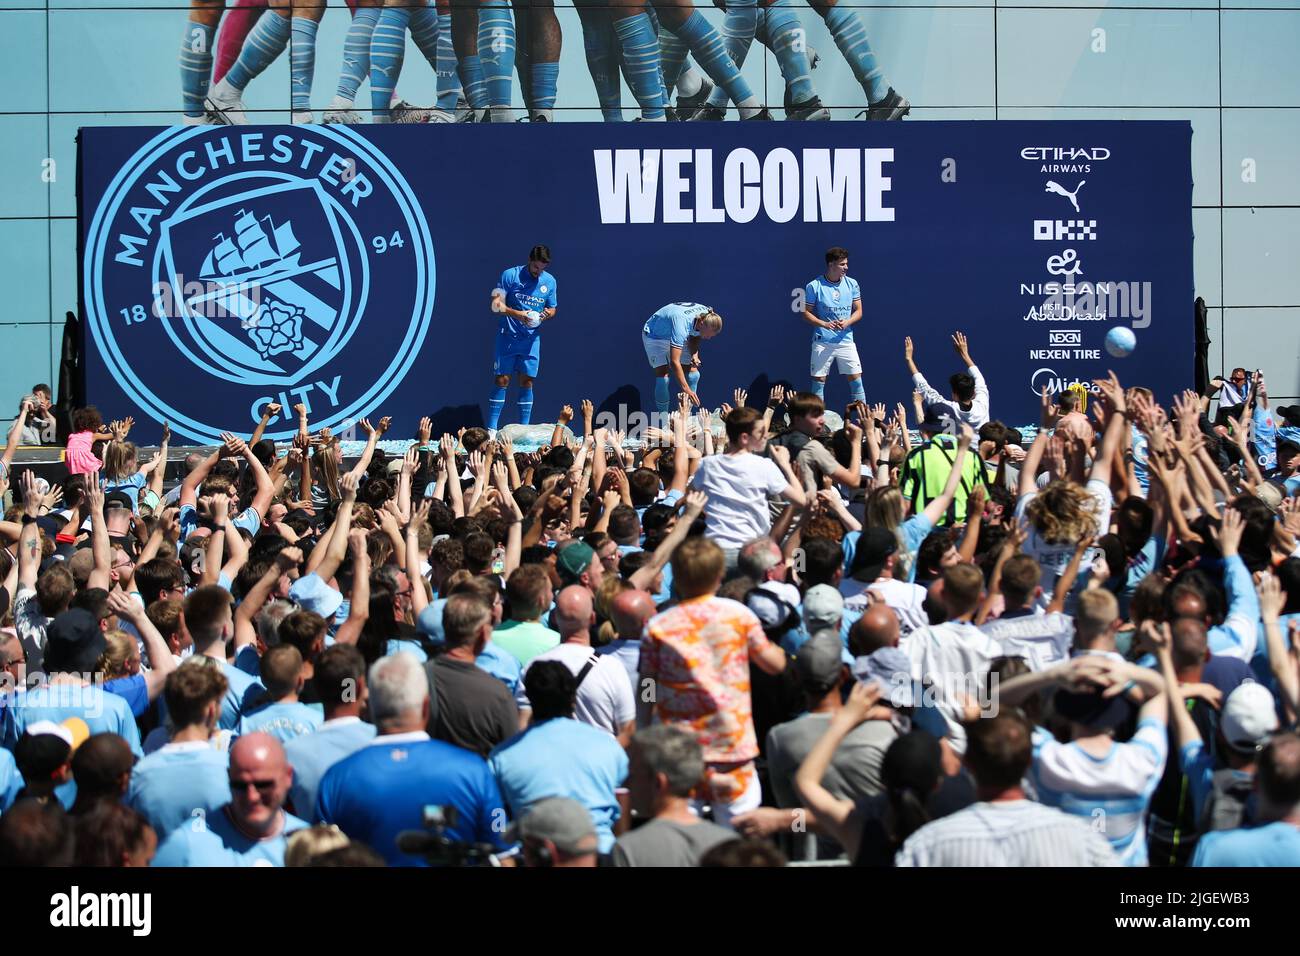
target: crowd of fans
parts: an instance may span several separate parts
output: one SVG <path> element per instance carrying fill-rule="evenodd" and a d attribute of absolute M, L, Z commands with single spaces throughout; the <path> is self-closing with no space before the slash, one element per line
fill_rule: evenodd
<path fill-rule="evenodd" d="M 291 445 L 261 439 L 278 406 L 268 406 L 255 434 L 185 458 L 178 486 L 166 480 L 168 447 L 141 461 L 128 419 L 105 424 L 93 407 L 73 412 L 62 483 L 10 466 L 20 443 L 49 432 L 49 388 L 25 398 L 3 454 L 0 578 L 0 862 L 19 865 L 190 866 L 290 865 L 779 866 L 791 861 L 869 865 L 1300 865 L 1300 516 L 1300 407 L 1270 408 L 1262 376 L 1235 375 L 1216 418 L 1211 393 L 1162 397 L 1110 377 L 1042 400 L 1039 427 L 1021 432 L 989 417 L 997 404 L 959 333 L 953 340 L 963 364 L 946 396 L 930 386 L 905 350 L 917 389 L 913 411 L 858 402 L 832 417 L 817 394 L 774 389 L 762 408 L 737 388 L 732 404 L 696 414 L 688 399 L 639 442 L 596 427 L 591 402 L 562 409 L 549 445 L 527 454 L 476 426 L 435 439 L 426 418 L 400 458 L 377 447 L 390 421 L 361 422 L 367 446 L 349 469 L 336 436 L 311 430 L 304 407 Z"/>

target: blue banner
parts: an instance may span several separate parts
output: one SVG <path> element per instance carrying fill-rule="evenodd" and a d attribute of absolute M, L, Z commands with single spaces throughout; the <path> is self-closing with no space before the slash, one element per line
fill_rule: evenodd
<path fill-rule="evenodd" d="M 869 401 L 905 402 L 913 387 L 903 359 L 903 337 L 912 336 L 917 364 L 940 392 L 962 367 L 949 343 L 959 329 L 990 386 L 992 416 L 1013 425 L 1036 421 L 1039 387 L 1057 391 L 1115 370 L 1126 384 L 1146 384 L 1163 400 L 1191 381 L 1193 343 L 1190 123 L 1154 122 L 953 122 L 783 125 L 779 124 L 85 128 L 80 133 L 79 187 L 86 394 L 109 417 L 136 416 L 141 439 L 155 438 L 163 420 L 188 440 L 214 442 L 222 431 L 249 433 L 269 401 L 283 406 L 267 437 L 290 438 L 296 427 L 292 404 L 307 404 L 313 425 L 342 429 L 365 415 L 392 414 L 395 437 L 411 434 L 424 414 L 439 428 L 481 422 L 493 384 L 498 317 L 489 306 L 504 269 L 523 264 L 532 245 L 550 246 L 558 314 L 541 327 L 535 419 L 552 422 L 560 406 L 586 398 L 619 417 L 654 409 L 653 380 L 640 335 L 648 317 L 667 302 L 707 303 L 724 318 L 722 333 L 701 346 L 701 400 L 715 408 L 742 385 L 760 405 L 770 382 L 809 387 L 811 327 L 801 318 L 803 287 L 825 269 L 825 250 L 844 246 L 862 297 L 863 319 L 853 330 Z M 1135 346 L 1123 359 L 1108 354 L 1104 340 L 1116 326 L 1132 330 Z M 832 408 L 848 402 L 848 386 L 833 368 L 826 394 Z M 514 382 L 502 423 L 513 422 Z"/>

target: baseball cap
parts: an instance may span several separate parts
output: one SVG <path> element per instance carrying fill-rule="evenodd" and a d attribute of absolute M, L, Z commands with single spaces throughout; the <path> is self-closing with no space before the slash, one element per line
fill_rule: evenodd
<path fill-rule="evenodd" d="M 782 633 L 797 626 L 799 622 L 798 612 L 795 607 L 767 589 L 757 587 L 750 590 L 745 596 L 745 605 L 758 618 L 763 629 L 770 636 L 775 633 Z"/>
<path fill-rule="evenodd" d="M 1290 425 L 1300 427 L 1300 405 L 1278 406 L 1274 410 L 1275 415 L 1285 421 Z"/>
<path fill-rule="evenodd" d="M 405 460 L 396 458 L 388 463 L 386 467 L 386 474 L 391 476 L 400 474 Z"/>
<path fill-rule="evenodd" d="M 315 572 L 299 577 L 289 589 L 289 598 L 301 609 L 314 612 L 330 622 L 343 602 L 343 596 L 339 591 L 331 587 Z"/>
<path fill-rule="evenodd" d="M 47 640 L 44 653 L 44 666 L 49 673 L 90 673 L 94 671 L 107 646 L 107 642 L 96 618 L 85 608 L 74 608 L 57 615 L 47 627 Z"/>
<path fill-rule="evenodd" d="M 925 415 L 919 426 L 919 430 L 924 433 L 956 433 L 956 421 L 949 406 L 945 404 L 934 404 L 925 410 Z"/>
<path fill-rule="evenodd" d="M 824 694 L 835 686 L 842 672 L 842 645 L 838 633 L 831 629 L 821 629 L 799 647 L 795 659 L 795 666 L 801 685 L 805 691 L 811 694 Z"/>
<path fill-rule="evenodd" d="M 596 552 L 588 545 L 583 542 L 575 542 L 565 547 L 557 556 L 557 568 L 563 579 L 571 583 L 577 581 L 581 574 L 589 570 Z"/>
<path fill-rule="evenodd" d="M 809 632 L 815 632 L 822 628 L 839 628 L 845 602 L 838 590 L 826 584 L 819 584 L 807 590 L 803 598 L 803 620 Z"/>
<path fill-rule="evenodd" d="M 1279 726 L 1274 698 L 1267 688 L 1255 681 L 1246 681 L 1233 690 L 1225 700 L 1220 721 L 1221 732 L 1224 739 L 1234 750 L 1247 753 L 1252 752 L 1263 746 Z"/>
<path fill-rule="evenodd" d="M 118 490 L 106 494 L 104 500 L 104 509 L 117 508 L 124 508 L 127 510 L 133 510 L 135 504 L 132 500 L 131 496 L 125 491 Z"/>
<path fill-rule="evenodd" d="M 538 801 L 515 827 L 517 840 L 528 838 L 551 841 L 562 853 L 570 854 L 585 852 L 596 852 L 596 830 L 588 810 L 583 804 L 567 797 L 552 797 Z"/>
<path fill-rule="evenodd" d="M 911 663 L 907 653 L 896 647 L 881 647 L 869 655 L 855 659 L 852 669 L 854 676 L 862 683 L 877 682 L 880 686 L 886 703 L 895 708 L 912 707 L 916 706 L 916 695 L 911 673 Z"/>
<path fill-rule="evenodd" d="M 882 572 L 887 559 L 898 551 L 898 541 L 895 533 L 883 527 L 874 526 L 865 529 L 861 532 L 856 545 L 852 565 L 852 574 L 855 579 L 861 581 L 874 581 Z"/>
<path fill-rule="evenodd" d="M 1100 690 L 1078 692 L 1059 688 L 1052 698 L 1054 711 L 1063 718 L 1082 725 L 1090 731 L 1103 731 L 1119 726 L 1132 716 L 1135 709 L 1133 702 L 1124 694 L 1106 698 Z"/>

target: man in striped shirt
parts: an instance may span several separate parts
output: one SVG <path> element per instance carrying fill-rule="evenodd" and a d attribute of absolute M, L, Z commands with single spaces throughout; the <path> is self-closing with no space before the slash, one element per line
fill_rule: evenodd
<path fill-rule="evenodd" d="M 1032 731 L 1028 722 L 1016 712 L 1007 709 L 997 716 L 978 720 L 967 726 L 967 749 L 963 761 L 975 778 L 979 803 L 919 828 L 903 845 L 895 859 L 897 866 L 950 866 L 973 867 L 1008 866 L 1116 866 L 1118 861 L 1106 839 L 1086 824 L 1061 811 L 1029 800 L 1021 784 L 1033 761 Z"/>
<path fill-rule="evenodd" d="M 1167 710 L 1164 681 L 1155 671 L 1101 655 L 1083 655 L 1039 673 L 1019 676 L 1000 685 L 1000 705 L 1011 706 L 1034 691 L 1059 684 L 1052 699 L 1054 713 L 1068 724 L 1069 743 L 1059 743 L 1048 730 L 1038 726 L 1033 733 L 1033 766 L 1029 778 L 1039 801 L 1081 818 L 1106 836 L 1124 866 L 1147 866 L 1146 817 L 1153 794 L 1162 777 L 1168 753 Z M 1137 716 L 1136 731 L 1124 743 L 1114 739 L 1121 728 L 1131 725 L 1135 706 L 1132 696 L 1145 699 Z M 1124 688 L 1124 693 L 1105 695 L 1107 689 Z"/>

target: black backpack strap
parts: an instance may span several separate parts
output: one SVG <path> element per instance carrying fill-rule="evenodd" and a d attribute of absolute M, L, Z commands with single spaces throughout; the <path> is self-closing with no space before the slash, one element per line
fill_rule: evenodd
<path fill-rule="evenodd" d="M 600 661 L 600 656 L 593 651 L 586 663 L 576 676 L 576 681 L 575 690 L 580 687 L 585 679 L 591 671 Z"/>

